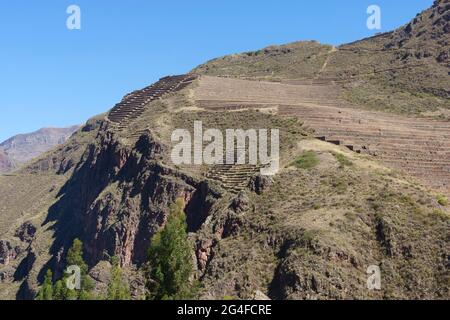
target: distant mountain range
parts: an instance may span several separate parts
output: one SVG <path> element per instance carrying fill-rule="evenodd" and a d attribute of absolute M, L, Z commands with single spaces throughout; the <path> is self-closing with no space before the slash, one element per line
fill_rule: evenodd
<path fill-rule="evenodd" d="M 31 133 L 17 135 L 10 138 L 0 144 L 0 172 L 6 172 L 11 171 L 30 160 L 48 151 L 54 147 L 65 142 L 80 126 L 75 125 L 67 128 L 43 128 Z"/>

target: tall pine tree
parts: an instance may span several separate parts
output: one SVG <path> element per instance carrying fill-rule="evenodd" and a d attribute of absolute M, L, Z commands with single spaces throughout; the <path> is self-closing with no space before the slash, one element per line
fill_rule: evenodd
<path fill-rule="evenodd" d="M 149 268 L 147 276 L 147 285 L 149 292 L 148 299 L 165 300 L 172 300 L 192 299 L 195 295 L 196 287 L 190 280 L 193 270 L 193 265 L 190 245 L 187 238 L 187 227 L 183 200 L 179 199 L 171 206 L 168 220 L 165 226 L 154 235 L 149 251 Z"/>
<path fill-rule="evenodd" d="M 66 268 L 64 276 L 53 285 L 52 279 L 53 275 L 51 269 L 47 270 L 43 283 L 36 297 L 37 300 L 91 300 L 101 298 L 94 295 L 92 291 L 94 286 L 93 281 L 88 274 L 88 267 L 82 257 L 83 249 L 83 245 L 80 240 L 75 239 L 72 246 L 67 253 L 66 264 Z M 122 270 L 120 266 L 118 257 L 113 257 L 111 261 L 112 262 L 111 275 L 111 279 L 108 285 L 106 300 L 131 300 L 131 297 L 129 285 L 123 277 Z M 77 266 L 80 270 L 80 282 L 81 288 L 69 289 L 67 283 L 71 274 L 67 272 L 69 266 Z"/>
<path fill-rule="evenodd" d="M 53 300 L 53 284 L 52 279 L 53 275 L 51 270 L 49 269 L 48 269 L 45 276 L 44 281 L 39 291 L 37 296 L 37 300 Z"/>
<path fill-rule="evenodd" d="M 127 282 L 123 278 L 122 270 L 119 262 L 119 258 L 116 256 L 112 258 L 111 279 L 108 286 L 107 296 L 107 300 L 131 300 L 131 296 L 129 286 Z"/>
<path fill-rule="evenodd" d="M 68 267 L 73 266 L 77 266 L 80 270 L 80 288 L 70 289 L 66 285 L 70 275 L 67 271 L 64 276 L 61 280 L 57 281 L 55 285 L 54 292 L 55 299 L 62 300 L 91 300 L 95 299 L 95 295 L 92 292 L 94 285 L 93 281 L 88 274 L 88 267 L 83 258 L 83 243 L 78 239 L 74 239 L 72 247 L 68 251 L 66 261 L 66 272 Z"/>

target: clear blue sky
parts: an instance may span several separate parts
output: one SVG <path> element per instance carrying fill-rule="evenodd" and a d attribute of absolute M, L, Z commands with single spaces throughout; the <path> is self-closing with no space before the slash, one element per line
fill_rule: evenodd
<path fill-rule="evenodd" d="M 117 1 L 95 0 L 15 0 L 0 2 L 0 141 L 18 133 L 29 132 L 45 126 L 66 126 L 84 122 L 92 116 L 104 112 L 113 106 L 126 93 L 145 86 L 166 75 L 183 73 L 212 58 L 232 53 L 258 49 L 273 44 L 281 44 L 299 40 L 315 40 L 330 44 L 341 44 L 375 34 L 366 28 L 366 10 L 369 5 L 376 4 L 382 8 L 382 31 L 389 31 L 407 22 L 418 13 L 431 5 L 433 0 L 306 0 L 198 0 L 190 1 L 174 0 L 170 1 L 140 0 Z M 67 7 L 76 3 L 81 9 L 82 30 L 71 30 L 66 29 Z"/>

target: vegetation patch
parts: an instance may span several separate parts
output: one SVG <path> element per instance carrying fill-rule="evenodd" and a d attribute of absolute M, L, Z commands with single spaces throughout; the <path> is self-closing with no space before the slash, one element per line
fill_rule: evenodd
<path fill-rule="evenodd" d="M 449 200 L 443 195 L 438 195 L 436 198 L 439 204 L 439 205 L 444 206 L 448 206 L 449 202 Z"/>
<path fill-rule="evenodd" d="M 296 160 L 291 163 L 291 165 L 301 169 L 309 170 L 315 167 L 319 164 L 319 160 L 316 153 L 315 152 L 310 150 L 311 151 L 306 151 L 301 154 Z"/>
<path fill-rule="evenodd" d="M 301 237 L 301 240 L 308 244 L 309 244 L 313 243 L 317 236 L 318 236 L 319 232 L 318 230 L 305 230 Z"/>
<path fill-rule="evenodd" d="M 115 256 L 112 259 L 112 266 L 106 296 L 95 293 L 95 283 L 88 273 L 88 266 L 83 259 L 83 244 L 79 239 L 75 239 L 71 248 L 69 249 L 66 260 L 66 268 L 63 277 L 53 284 L 53 273 L 51 269 L 47 269 L 44 280 L 35 298 L 37 300 L 131 300 L 130 287 L 128 282 L 124 277 L 122 270 L 119 264 L 119 258 Z M 74 287 L 70 289 L 67 284 L 73 282 L 73 276 L 77 271 L 74 266 L 78 268 L 80 277 L 79 288 L 76 288 L 76 283 L 73 283 Z"/>
<path fill-rule="evenodd" d="M 341 167 L 352 166 L 353 164 L 353 162 L 348 159 L 344 154 L 336 152 L 333 152 L 333 155 L 339 163 Z"/>
<path fill-rule="evenodd" d="M 149 269 L 147 273 L 147 285 L 149 294 L 147 298 L 153 300 L 172 300 L 193 299 L 197 294 L 197 283 L 192 283 L 191 278 L 193 271 L 192 255 L 189 242 L 187 236 L 187 227 L 186 218 L 183 209 L 185 205 L 182 199 L 178 199 L 170 208 L 170 214 L 166 225 L 153 236 L 151 245 L 149 251 Z"/>

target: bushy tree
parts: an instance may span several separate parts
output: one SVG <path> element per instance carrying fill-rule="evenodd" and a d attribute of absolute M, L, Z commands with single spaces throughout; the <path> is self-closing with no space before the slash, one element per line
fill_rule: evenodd
<path fill-rule="evenodd" d="M 148 299 L 167 300 L 171 299 L 175 300 L 190 299 L 194 298 L 196 286 L 190 280 L 193 270 L 193 265 L 190 245 L 187 238 L 187 227 L 183 200 L 179 199 L 170 208 L 170 213 L 166 225 L 153 236 L 151 245 L 149 251 L 149 268 L 147 276 L 147 285 L 149 292 Z"/>
<path fill-rule="evenodd" d="M 51 270 L 49 269 L 48 269 L 45 276 L 44 281 L 39 291 L 37 296 L 37 300 L 53 300 L 53 284 L 52 279 L 53 275 Z"/>
<path fill-rule="evenodd" d="M 88 274 L 88 267 L 83 258 L 83 243 L 78 239 L 74 239 L 72 247 L 68 251 L 66 261 L 66 269 L 63 277 L 61 280 L 57 281 L 54 287 L 54 298 L 58 300 L 92 300 L 96 298 L 92 292 L 94 286 L 93 281 Z M 77 288 L 73 289 L 69 289 L 66 284 L 70 274 L 66 271 L 69 266 L 77 266 L 80 270 L 80 284 L 81 286 L 79 290 Z"/>
<path fill-rule="evenodd" d="M 122 270 L 119 262 L 119 258 L 115 256 L 112 258 L 111 279 L 108 286 L 107 296 L 107 300 L 131 300 L 131 296 L 129 286 L 127 282 L 123 278 Z"/>
<path fill-rule="evenodd" d="M 53 289 L 54 293 L 53 295 L 53 299 L 56 300 L 65 300 L 66 295 L 67 295 L 65 284 L 64 285 L 63 280 L 59 280 L 54 284 Z"/>
<path fill-rule="evenodd" d="M 88 273 L 88 267 L 83 258 L 83 244 L 79 239 L 75 239 L 71 247 L 68 251 L 66 261 L 66 267 L 64 276 L 53 284 L 52 279 L 53 275 L 51 269 L 47 270 L 44 281 L 36 297 L 37 300 L 88 300 L 101 299 L 93 293 L 94 284 Z M 131 300 L 129 284 L 124 280 L 118 257 L 113 257 L 111 260 L 112 265 L 111 272 L 111 279 L 108 285 L 106 300 Z M 81 289 L 68 289 L 67 282 L 71 274 L 66 270 L 71 266 L 77 266 L 80 270 L 80 281 Z"/>
<path fill-rule="evenodd" d="M 79 267 L 81 272 L 81 288 L 75 292 L 78 300 L 91 300 L 95 298 L 92 293 L 94 286 L 93 281 L 88 274 L 88 267 L 83 258 L 83 243 L 79 239 L 75 239 L 72 246 L 68 251 L 66 265 L 68 266 L 72 266 L 74 265 Z M 71 296 L 69 293 L 69 299 Z M 69 291 L 74 291 L 73 289 Z"/>

